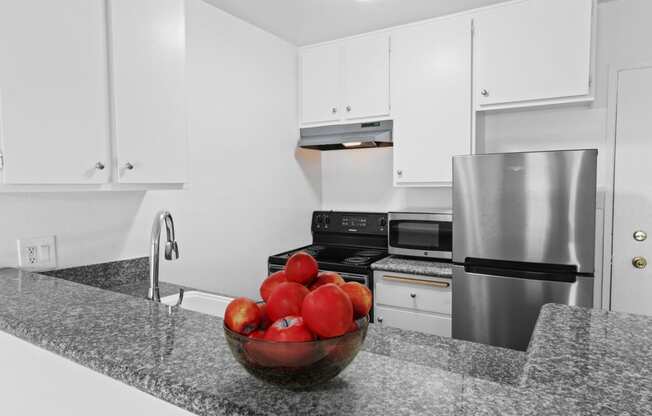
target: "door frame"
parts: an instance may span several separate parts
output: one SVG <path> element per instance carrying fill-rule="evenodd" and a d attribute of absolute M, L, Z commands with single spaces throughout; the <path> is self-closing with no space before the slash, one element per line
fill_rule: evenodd
<path fill-rule="evenodd" d="M 604 190 L 605 195 L 604 214 L 603 267 L 602 292 L 602 309 L 611 310 L 611 297 L 613 266 L 612 264 L 614 224 L 615 184 L 615 154 L 617 142 L 617 121 L 619 76 L 621 72 L 639 69 L 652 68 L 652 62 L 638 62 L 629 64 L 614 66 L 609 68 L 607 104 L 607 120 L 605 145 L 606 155 L 606 186 Z"/>

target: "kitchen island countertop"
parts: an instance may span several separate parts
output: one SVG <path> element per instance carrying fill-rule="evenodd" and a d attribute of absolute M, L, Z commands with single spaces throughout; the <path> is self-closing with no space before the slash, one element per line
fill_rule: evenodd
<path fill-rule="evenodd" d="M 199 415 L 329 415 L 344 414 L 367 415 L 390 414 L 394 415 L 559 414 L 650 414 L 652 319 L 555 305 L 545 305 L 527 353 L 371 325 L 365 346 L 353 363 L 336 379 L 320 387 L 305 391 L 287 391 L 256 380 L 235 362 L 224 339 L 221 319 L 184 310 L 170 314 L 165 306 L 137 297 L 96 288 L 52 277 L 9 269 L 0 269 L 0 329 Z"/>

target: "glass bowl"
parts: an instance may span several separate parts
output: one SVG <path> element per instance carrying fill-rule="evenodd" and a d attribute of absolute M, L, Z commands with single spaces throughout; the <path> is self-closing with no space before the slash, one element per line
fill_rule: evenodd
<path fill-rule="evenodd" d="M 264 381 L 290 389 L 302 389 L 324 383 L 335 377 L 351 363 L 359 351 L 366 337 L 369 322 L 368 318 L 363 318 L 356 321 L 358 325 L 358 330 L 345 334 L 340 337 L 303 342 L 279 342 L 248 338 L 232 331 L 224 325 L 225 338 L 235 359 L 253 376 Z"/>

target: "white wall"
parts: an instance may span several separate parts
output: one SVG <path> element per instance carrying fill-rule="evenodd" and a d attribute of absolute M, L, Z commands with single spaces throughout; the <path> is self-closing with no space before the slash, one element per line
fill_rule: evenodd
<path fill-rule="evenodd" d="M 173 212 L 177 229 L 181 258 L 177 262 L 161 262 L 161 279 L 230 295 L 257 296 L 260 281 L 266 276 L 267 256 L 310 242 L 310 213 L 320 207 L 320 162 L 319 153 L 295 150 L 298 137 L 297 102 L 297 51 L 295 47 L 222 11 L 199 0 L 189 0 L 188 5 L 188 74 L 189 90 L 190 190 L 183 192 L 148 192 L 130 237 L 146 248 L 151 221 L 156 210 L 165 207 Z"/>
<path fill-rule="evenodd" d="M 27 194 L 0 195 L 0 267 L 17 265 L 16 238 L 56 234 L 57 238 L 59 268 L 148 255 L 150 229 L 155 212 L 162 208 L 170 209 L 174 215 L 181 255 L 179 262 L 161 262 L 161 279 L 232 295 L 256 296 L 259 281 L 266 277 L 266 256 L 310 241 L 310 211 L 320 208 L 320 153 L 296 150 L 298 131 L 296 89 L 297 51 L 294 46 L 225 13 L 199 0 L 188 0 L 188 88 L 190 163 L 190 188 L 184 191 L 105 193 Z"/>
<path fill-rule="evenodd" d="M 595 78 L 597 95 L 595 103 L 589 106 L 574 106 L 551 109 L 533 109 L 521 111 L 492 112 L 481 118 L 485 125 L 478 139 L 478 151 L 496 152 L 580 148 L 595 148 L 605 150 L 607 93 L 609 68 L 637 62 L 652 62 L 652 48 L 649 43 L 652 38 L 652 27 L 649 23 L 649 18 L 652 14 L 652 0 L 609 0 L 600 2 L 598 9 L 597 64 Z M 373 150 L 343 151 L 325 152 L 322 159 L 323 187 L 323 207 L 336 209 L 341 206 L 356 208 L 386 210 L 404 205 L 439 206 L 450 204 L 450 191 L 435 188 L 429 189 L 416 189 L 394 188 L 392 184 L 392 149 Z M 599 158 L 601 165 L 599 185 L 606 184 L 604 151 Z"/>

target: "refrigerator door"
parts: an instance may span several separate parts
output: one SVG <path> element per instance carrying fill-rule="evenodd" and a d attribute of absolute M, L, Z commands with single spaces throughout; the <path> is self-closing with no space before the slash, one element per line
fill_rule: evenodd
<path fill-rule="evenodd" d="M 579 273 L 594 273 L 594 259 L 597 149 L 571 151 L 492 154 L 453 157 L 453 262 L 464 263 L 469 258 L 530 263 L 576 266 Z"/>
<path fill-rule="evenodd" d="M 488 273 L 467 271 L 463 265 L 453 265 L 453 281 L 452 334 L 454 338 L 520 350 L 526 350 L 541 308 L 546 302 L 588 307 L 592 307 L 594 277 L 562 274 L 537 273 L 527 272 L 523 273 L 507 271 L 503 274 L 498 271 Z"/>

